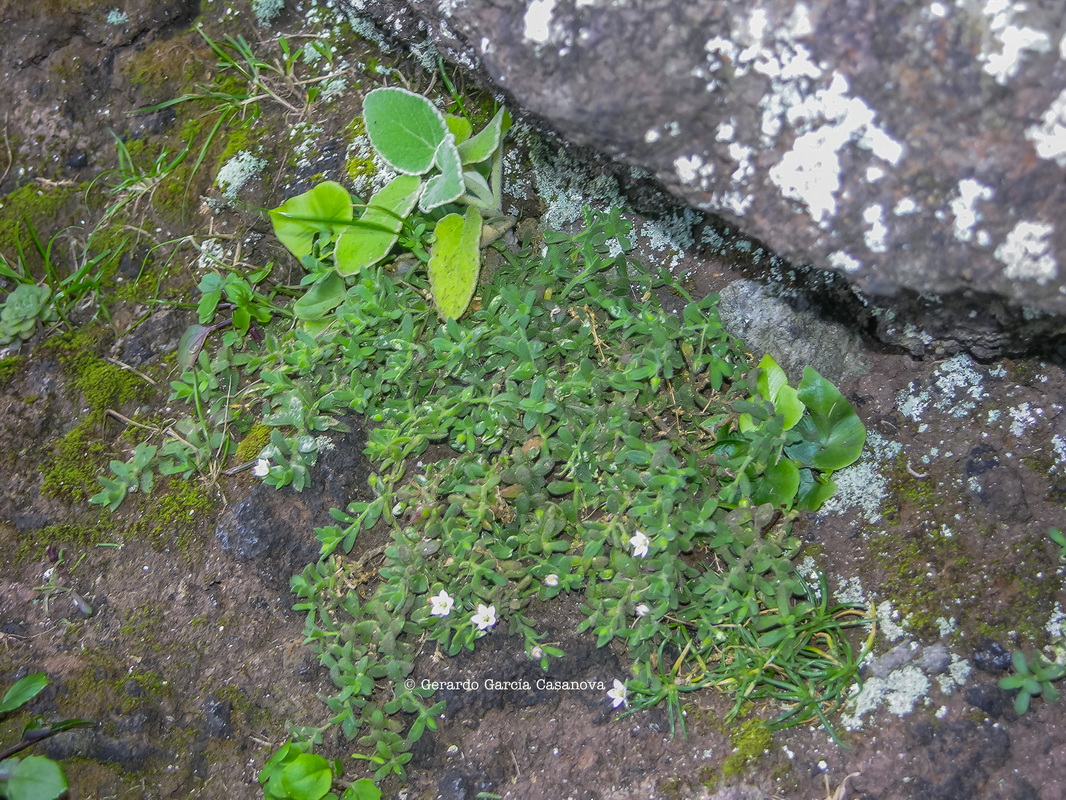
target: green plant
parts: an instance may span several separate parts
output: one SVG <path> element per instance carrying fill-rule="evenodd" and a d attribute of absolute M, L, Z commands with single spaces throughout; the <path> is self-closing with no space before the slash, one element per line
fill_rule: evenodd
<path fill-rule="evenodd" d="M 370 142 L 383 161 L 400 174 L 373 195 L 357 220 L 348 191 L 329 180 L 269 211 L 277 237 L 298 259 L 316 261 L 316 254 L 332 244 L 332 266 L 340 276 L 353 276 L 385 260 L 402 237 L 411 251 L 422 255 L 421 239 L 432 224 L 427 262 L 431 294 L 443 317 L 459 318 L 468 308 L 478 280 L 483 230 L 482 211 L 497 218 L 501 213 L 502 143 L 511 122 L 508 113 L 501 108 L 480 133 L 472 135 L 472 126 L 465 118 L 442 114 L 427 98 L 401 88 L 381 88 L 371 91 L 364 100 L 364 119 Z M 340 304 L 344 282 L 326 272 L 309 295 L 303 319 L 317 319 Z M 421 213 L 420 224 L 409 220 L 416 209 Z M 466 206 L 463 214 L 448 209 Z M 405 222 L 412 233 L 403 236 Z"/>
<path fill-rule="evenodd" d="M 1060 529 L 1054 528 L 1049 528 L 1048 532 L 1048 536 L 1057 547 L 1059 548 L 1058 557 L 1060 561 L 1066 561 L 1066 537 Z"/>
<path fill-rule="evenodd" d="M 1032 697 L 1043 696 L 1049 703 L 1059 700 L 1059 692 L 1052 684 L 1066 676 L 1066 665 L 1046 661 L 1038 653 L 1027 659 L 1022 651 L 1015 651 L 1012 655 L 1012 661 L 1015 673 L 1000 680 L 999 687 L 1006 690 L 1017 690 L 1014 706 L 1017 714 L 1024 714 L 1029 709 Z"/>
<path fill-rule="evenodd" d="M 30 283 L 21 283 L 7 295 L 0 312 L 0 346 L 18 343 L 29 338 L 37 331 L 39 323 L 48 324 L 57 320 L 57 315 L 51 301 L 53 292 L 49 286 Z"/>
<path fill-rule="evenodd" d="M 150 493 L 154 484 L 154 476 L 151 467 L 157 451 L 157 447 L 141 443 L 136 446 L 132 458 L 127 462 L 112 460 L 109 465 L 115 479 L 101 477 L 97 479 L 102 487 L 101 491 L 91 497 L 89 503 L 106 506 L 111 511 L 117 510 L 129 492 Z"/>
<path fill-rule="evenodd" d="M 260 771 L 258 780 L 263 786 L 264 800 L 337 800 L 338 796 L 331 789 L 336 779 L 335 774 L 340 771 L 340 764 L 303 750 L 297 744 L 287 743 L 277 750 Z M 346 786 L 339 800 L 380 800 L 381 792 L 369 779 L 361 779 Z"/>
<path fill-rule="evenodd" d="M 14 757 L 20 752 L 49 737 L 74 728 L 95 725 L 85 720 L 65 720 L 45 725 L 40 717 L 34 716 L 23 730 L 21 741 L 0 751 L 0 796 L 12 800 L 55 800 L 69 788 L 60 764 L 40 756 Z M 44 672 L 29 674 L 16 682 L 6 693 L 0 703 L 0 715 L 6 715 L 22 707 L 40 693 L 50 683 Z"/>

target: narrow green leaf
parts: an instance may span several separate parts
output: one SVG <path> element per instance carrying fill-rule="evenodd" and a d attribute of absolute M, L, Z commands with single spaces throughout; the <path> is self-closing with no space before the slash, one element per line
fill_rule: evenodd
<path fill-rule="evenodd" d="M 459 146 L 459 153 L 464 165 L 481 163 L 489 158 L 495 153 L 511 123 L 510 115 L 505 109 L 501 108 L 489 123 L 478 134 L 463 142 Z"/>
<path fill-rule="evenodd" d="M 444 116 L 427 98 L 410 91 L 394 87 L 385 87 L 372 90 L 364 100 L 364 117 L 366 129 L 372 145 L 386 163 L 398 172 L 409 175 L 422 175 L 434 165 L 437 148 L 449 133 Z"/>
<path fill-rule="evenodd" d="M 422 211 L 427 212 L 458 199 L 462 196 L 465 186 L 458 151 L 450 135 L 440 142 L 436 152 L 434 164 L 441 172 L 428 179 L 418 205 Z"/>
<path fill-rule="evenodd" d="M 430 287 L 435 301 L 441 314 L 446 318 L 457 318 L 465 312 L 474 294 L 479 273 L 481 218 L 477 208 L 471 205 L 464 216 L 449 214 L 438 222 L 435 231 L 436 240 L 432 248 L 429 264 Z"/>
<path fill-rule="evenodd" d="M 337 222 L 343 223 L 353 220 L 352 198 L 344 187 L 333 181 L 325 181 L 307 192 L 288 199 L 280 206 L 269 212 L 277 238 L 297 259 L 312 253 L 314 237 L 319 234 L 333 235 Z"/>
<path fill-rule="evenodd" d="M 422 189 L 421 179 L 412 175 L 401 175 L 396 177 L 374 195 L 359 220 L 367 226 L 352 226 L 345 229 L 338 238 L 334 254 L 337 272 L 345 276 L 354 274 L 383 260 L 389 253 L 397 240 L 405 218 L 411 213 Z"/>
<path fill-rule="evenodd" d="M 0 702 L 0 713 L 6 713 L 22 706 L 42 691 L 50 683 L 47 676 L 43 671 L 25 676 L 10 687 Z"/>

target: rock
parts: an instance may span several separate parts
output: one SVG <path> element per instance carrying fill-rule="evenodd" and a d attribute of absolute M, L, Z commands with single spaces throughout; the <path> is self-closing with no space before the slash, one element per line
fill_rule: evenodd
<path fill-rule="evenodd" d="M 794 384 L 798 382 L 806 365 L 810 365 L 826 378 L 838 384 L 846 377 L 859 377 L 870 370 L 859 336 L 839 323 L 825 318 L 805 294 L 793 291 L 780 292 L 751 280 L 744 279 L 732 282 L 721 291 L 718 312 L 727 329 L 755 351 L 770 354 L 784 369 Z"/>
<path fill-rule="evenodd" d="M 1058 5 L 922 3 L 869 7 L 848 2 L 694 3 L 682 0 L 631 3 L 567 0 L 416 2 L 409 0 L 345 0 L 351 14 L 373 17 L 385 32 L 431 54 L 428 44 L 480 76 L 532 119 L 543 120 L 568 141 L 640 168 L 687 204 L 718 216 L 771 248 L 791 263 L 841 272 L 867 296 L 898 294 L 882 306 L 877 329 L 889 340 L 917 351 L 965 346 L 981 357 L 1022 346 L 1033 337 L 1063 336 L 1066 307 L 1066 224 L 1061 221 L 1066 195 L 1066 42 Z"/>
<path fill-rule="evenodd" d="M 1011 719 L 1015 717 L 1013 709 L 1013 695 L 993 684 L 980 684 L 966 688 L 964 695 L 967 703 L 979 709 L 995 719 L 1004 718 Z"/>
<path fill-rule="evenodd" d="M 870 662 L 867 669 L 869 675 L 881 678 L 885 677 L 895 670 L 906 665 L 914 659 L 919 646 L 913 642 L 905 642 L 894 647 L 889 651 Z"/>
<path fill-rule="evenodd" d="M 354 431 L 333 438 L 333 448 L 321 453 L 313 473 L 311 486 L 298 493 L 289 486 L 279 490 L 257 482 L 245 497 L 229 507 L 219 520 L 216 533 L 223 550 L 239 561 L 258 561 L 268 575 L 286 582 L 293 571 L 316 558 L 317 544 L 308 532 L 317 527 L 335 524 L 328 511 L 332 508 L 346 508 L 348 503 L 367 492 L 366 481 L 371 467 L 362 454 L 366 434 L 349 420 Z"/>
<path fill-rule="evenodd" d="M 923 648 L 920 655 L 915 662 L 916 666 L 928 675 L 937 675 L 944 674 L 949 669 L 952 659 L 951 653 L 946 645 L 938 642 Z"/>
<path fill-rule="evenodd" d="M 997 642 L 987 637 L 982 637 L 976 644 L 972 657 L 973 664 L 979 670 L 993 674 L 1001 674 L 1011 667 L 1011 654 Z"/>

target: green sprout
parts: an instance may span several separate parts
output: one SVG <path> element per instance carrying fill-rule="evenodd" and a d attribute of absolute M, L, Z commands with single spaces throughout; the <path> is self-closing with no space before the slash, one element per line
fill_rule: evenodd
<path fill-rule="evenodd" d="M 1022 714 L 1027 712 L 1033 697 L 1041 696 L 1050 703 L 1059 700 L 1059 692 L 1052 684 L 1066 676 L 1066 665 L 1046 661 L 1037 653 L 1027 660 L 1023 651 L 1015 651 L 1012 656 L 1015 674 L 1001 679 L 998 687 L 1007 690 L 1017 690 L 1014 706 L 1017 713 Z"/>

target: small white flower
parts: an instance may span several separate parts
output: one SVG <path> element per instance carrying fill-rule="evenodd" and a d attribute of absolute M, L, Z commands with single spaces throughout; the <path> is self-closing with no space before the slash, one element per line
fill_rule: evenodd
<path fill-rule="evenodd" d="M 636 534 L 629 539 L 629 543 L 633 549 L 633 555 L 639 558 L 647 555 L 650 542 L 649 538 L 642 531 L 637 531 Z"/>
<path fill-rule="evenodd" d="M 613 688 L 607 693 L 612 702 L 612 707 L 617 708 L 627 703 L 627 689 L 624 683 L 617 679 L 613 680 Z"/>
<path fill-rule="evenodd" d="M 543 649 L 539 646 L 534 646 L 530 651 L 531 658 L 538 659 L 543 656 Z"/>
<path fill-rule="evenodd" d="M 496 611 L 494 606 L 486 606 L 478 603 L 477 613 L 471 617 L 471 622 L 480 630 L 486 630 L 496 624 Z"/>
<path fill-rule="evenodd" d="M 635 609 L 635 613 L 637 617 L 642 617 L 650 613 L 650 609 L 648 605 L 642 603 L 637 605 Z"/>
<path fill-rule="evenodd" d="M 430 598 L 429 600 L 431 607 L 431 615 L 436 616 L 447 616 L 454 605 L 454 599 L 442 589 L 439 594 Z"/>
<path fill-rule="evenodd" d="M 550 587 L 557 587 L 559 584 L 559 576 L 553 573 L 548 575 L 544 579 L 544 584 Z"/>
<path fill-rule="evenodd" d="M 257 477 L 261 478 L 267 476 L 270 468 L 270 464 L 268 460 L 264 458 L 259 458 L 253 469 L 253 474 Z"/>

